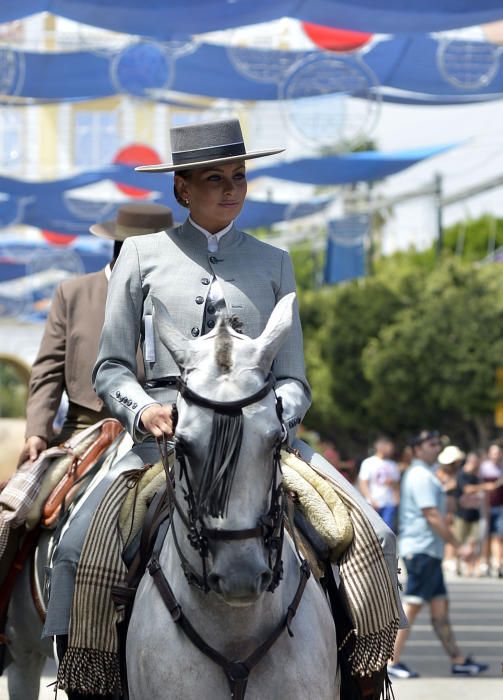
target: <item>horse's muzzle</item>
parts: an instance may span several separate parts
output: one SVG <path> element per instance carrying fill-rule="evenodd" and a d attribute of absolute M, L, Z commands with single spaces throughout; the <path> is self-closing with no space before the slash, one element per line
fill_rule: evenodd
<path fill-rule="evenodd" d="M 258 557 L 259 561 L 254 562 L 249 559 L 243 562 L 234 561 L 230 567 L 219 567 L 217 563 L 212 568 L 208 576 L 208 583 L 211 590 L 219 595 L 227 604 L 237 606 L 244 606 L 253 604 L 270 585 L 272 578 L 272 570 Z"/>

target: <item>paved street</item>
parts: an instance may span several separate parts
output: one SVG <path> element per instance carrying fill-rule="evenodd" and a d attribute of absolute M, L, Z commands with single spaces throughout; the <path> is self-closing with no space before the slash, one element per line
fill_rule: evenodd
<path fill-rule="evenodd" d="M 412 630 L 402 660 L 422 676 L 418 679 L 394 681 L 393 688 L 397 700 L 432 700 L 448 698 L 463 700 L 478 698 L 482 700 L 500 700 L 503 696 L 503 676 L 501 669 L 503 658 L 503 580 L 493 579 L 458 579 L 452 576 L 447 576 L 451 607 L 451 617 L 458 642 L 462 651 L 473 655 L 476 659 L 490 664 L 490 669 L 478 678 L 451 677 L 448 660 L 439 642 L 432 631 L 428 613 L 423 610 Z"/>
<path fill-rule="evenodd" d="M 393 681 L 393 688 L 396 700 L 503 700 L 503 675 L 500 670 L 503 659 L 503 580 L 491 579 L 459 579 L 449 576 L 448 582 L 451 604 L 451 616 L 458 641 L 462 650 L 473 655 L 479 660 L 489 663 L 491 669 L 479 678 L 450 677 L 450 666 L 441 646 L 432 631 L 427 612 L 422 611 L 412 631 L 402 660 L 419 672 L 422 678 L 405 681 Z M 51 662 L 43 679 L 40 700 L 54 700 L 54 690 L 44 687 L 53 680 L 54 666 Z M 8 700 L 5 678 L 0 678 L 0 700 Z M 67 696 L 59 691 L 58 698 L 62 700 Z"/>

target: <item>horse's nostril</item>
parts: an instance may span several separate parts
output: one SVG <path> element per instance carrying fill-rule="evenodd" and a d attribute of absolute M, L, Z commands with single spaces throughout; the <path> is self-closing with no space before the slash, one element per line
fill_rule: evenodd
<path fill-rule="evenodd" d="M 259 586 L 258 588 L 259 592 L 265 591 L 271 583 L 272 579 L 272 572 L 269 570 L 265 570 L 258 578 Z"/>
<path fill-rule="evenodd" d="M 221 592 L 220 586 L 221 578 L 220 576 L 214 573 L 210 573 L 208 576 L 208 584 L 211 590 L 212 590 L 219 593 Z"/>

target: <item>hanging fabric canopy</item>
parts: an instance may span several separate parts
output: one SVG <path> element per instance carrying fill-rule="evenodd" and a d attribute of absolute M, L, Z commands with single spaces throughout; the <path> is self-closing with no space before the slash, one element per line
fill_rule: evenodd
<path fill-rule="evenodd" d="M 86 200 L 78 197 L 65 196 L 66 193 L 49 195 L 40 193 L 40 196 L 33 196 L 28 200 L 13 198 L 0 203 L 0 227 L 23 224 L 54 232 L 80 236 L 87 235 L 92 224 L 114 218 L 117 208 L 122 203 L 111 203 L 107 201 Z M 310 200 L 293 204 L 289 202 L 272 202 L 247 199 L 238 220 L 241 227 L 248 229 L 270 226 L 281 221 L 290 220 L 320 212 L 331 203 L 332 198 L 316 197 Z M 168 194 L 164 197 L 151 200 L 169 207 L 173 210 L 175 221 L 183 221 L 187 215 L 187 211 L 180 207 L 172 195 Z"/>
<path fill-rule="evenodd" d="M 369 215 L 361 214 L 330 221 L 328 225 L 328 232 L 324 276 L 324 284 L 333 284 L 364 276 L 365 272 L 365 246 L 370 226 Z"/>
<path fill-rule="evenodd" d="M 385 178 L 403 170 L 423 160 L 434 156 L 453 148 L 455 144 L 427 148 L 387 153 L 375 151 L 350 153 L 337 156 L 327 156 L 323 158 L 302 159 L 290 162 L 283 162 L 269 166 L 255 169 L 249 173 L 252 178 L 264 176 L 296 182 L 324 186 L 343 184 L 349 184 L 361 181 L 371 181 Z"/>
<path fill-rule="evenodd" d="M 3 2 L 0 6 L 0 22 L 10 21 L 45 11 L 77 21 L 125 33 L 169 39 L 174 33 L 195 34 L 290 17 L 314 23 L 363 31 L 390 33 L 439 31 L 457 27 L 468 26 L 494 21 L 503 18 L 503 7 L 500 0 L 478 0 L 474 3 L 463 0 L 409 0 L 405 3 L 400 0 L 273 0 L 239 0 L 233 3 L 220 0 L 132 0 L 78 0 L 16 0 L 16 2 Z"/>
<path fill-rule="evenodd" d="M 181 106 L 189 106 L 186 95 L 247 101 L 316 98 L 320 93 L 341 94 L 376 100 L 410 99 L 416 104 L 453 104 L 503 98 L 503 65 L 500 46 L 484 41 L 445 40 L 427 35 L 410 35 L 377 42 L 367 52 L 345 55 L 333 54 L 320 51 L 280 51 L 202 44 L 184 56 L 171 56 L 165 45 L 136 39 L 121 50 L 62 52 L 32 52 L 3 48 L 0 52 L 9 68 L 0 78 L 0 95 L 41 102 L 90 100 L 121 94 L 128 94 Z M 306 71 L 320 69 L 326 79 L 323 87 L 311 87 Z"/>
<path fill-rule="evenodd" d="M 457 143 L 424 148 L 393 152 L 383 152 L 375 151 L 348 153 L 338 156 L 330 156 L 282 162 L 263 167 L 250 168 L 247 172 L 247 179 L 251 181 L 260 177 L 269 177 L 301 183 L 330 186 L 382 179 L 406 169 L 426 159 L 440 154 L 455 147 Z M 34 207 L 34 202 L 41 202 L 41 206 L 51 207 L 56 200 L 60 203 L 65 192 L 108 179 L 114 182 L 150 191 L 160 192 L 167 200 L 167 205 L 173 207 L 178 206 L 172 194 L 173 186 L 173 175 L 169 173 L 148 173 L 136 172 L 132 165 L 110 165 L 67 178 L 49 181 L 28 181 L 0 175 L 0 193 L 10 196 L 4 201 L 0 201 L 0 222 L 5 226 L 21 216 L 20 209 Z M 91 219 L 96 214 L 91 210 Z"/>

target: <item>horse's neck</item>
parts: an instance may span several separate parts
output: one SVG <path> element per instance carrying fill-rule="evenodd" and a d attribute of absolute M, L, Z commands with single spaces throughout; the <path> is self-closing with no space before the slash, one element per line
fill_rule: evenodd
<path fill-rule="evenodd" d="M 236 607 L 225 604 L 213 591 L 207 594 L 188 584 L 180 564 L 180 560 L 170 531 L 167 536 L 161 553 L 160 562 L 164 572 L 184 613 L 201 636 L 211 645 L 232 657 L 241 656 L 251 653 L 284 618 L 288 607 L 292 601 L 299 582 L 299 564 L 289 538 L 285 537 L 282 554 L 283 566 L 283 578 L 274 593 L 264 592 L 256 603 L 245 607 Z M 189 551 L 182 543 L 186 533 L 177 530 L 178 539 L 186 557 L 198 572 L 202 572 L 200 556 L 193 550 Z"/>

